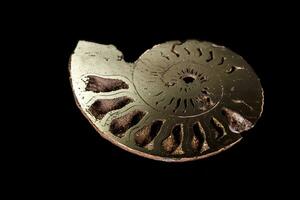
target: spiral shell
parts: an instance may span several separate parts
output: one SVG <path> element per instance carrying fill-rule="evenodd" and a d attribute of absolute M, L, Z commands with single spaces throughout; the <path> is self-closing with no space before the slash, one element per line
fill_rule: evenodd
<path fill-rule="evenodd" d="M 254 71 L 243 58 L 225 47 L 208 42 L 202 42 L 195 40 L 188 40 L 184 42 L 171 41 L 157 45 L 143 53 L 134 63 L 129 63 L 124 60 L 123 54 L 112 45 L 104 45 L 81 41 L 77 45 L 75 52 L 71 57 L 70 70 L 72 87 L 76 101 L 80 109 L 90 122 L 102 136 L 123 149 L 142 156 L 153 159 L 173 162 L 194 160 L 216 154 L 230 147 L 242 139 L 241 132 L 251 129 L 261 115 L 263 108 L 263 90 L 259 80 Z"/>

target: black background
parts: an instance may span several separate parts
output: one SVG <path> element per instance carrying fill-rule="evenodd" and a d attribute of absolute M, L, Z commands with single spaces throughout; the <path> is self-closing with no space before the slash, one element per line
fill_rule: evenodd
<path fill-rule="evenodd" d="M 29 109 L 28 113 L 34 115 L 28 118 L 24 126 L 29 127 L 33 137 L 25 136 L 29 143 L 22 143 L 22 150 L 17 151 L 18 161 L 23 166 L 20 174 L 33 178 L 37 176 L 36 184 L 54 181 L 55 187 L 64 188 L 68 186 L 80 186 L 104 184 L 114 188 L 131 187 L 145 187 L 140 191 L 151 191 L 169 186 L 175 190 L 183 186 L 192 186 L 201 187 L 205 185 L 212 189 L 225 187 L 231 190 L 244 189 L 246 193 L 261 191 L 271 192 L 285 181 L 278 180 L 291 177 L 291 171 L 296 167 L 290 160 L 291 155 L 286 153 L 288 148 L 282 140 L 282 134 L 288 134 L 287 128 L 282 126 L 285 117 L 279 117 L 284 111 L 278 108 L 285 99 L 277 98 L 279 93 L 287 90 L 282 84 L 288 77 L 282 76 L 281 68 L 286 60 L 279 60 L 284 56 L 281 51 L 288 42 L 289 38 L 286 34 L 289 21 L 280 13 L 284 8 L 245 4 L 223 7 L 223 5 L 199 6 L 195 4 L 176 4 L 175 7 L 146 4 L 136 8 L 134 4 L 130 9 L 122 5 L 107 6 L 100 3 L 70 9 L 55 7 L 46 10 L 38 9 L 36 13 L 25 20 L 20 38 L 26 43 L 23 51 L 35 50 L 28 59 L 32 65 L 25 70 L 34 76 L 27 82 L 35 88 L 27 95 L 39 100 L 34 101 L 35 112 Z M 244 57 L 253 68 L 260 79 L 265 93 L 265 104 L 263 113 L 256 126 L 245 134 L 242 141 L 230 149 L 218 155 L 201 160 L 183 163 L 165 163 L 136 156 L 113 145 L 101 137 L 88 122 L 76 106 L 70 85 L 68 67 L 69 58 L 76 46 L 78 40 L 85 40 L 103 44 L 112 44 L 122 51 L 126 61 L 133 62 L 146 50 L 157 44 L 171 40 L 185 40 L 188 39 L 205 40 L 228 47 Z"/>

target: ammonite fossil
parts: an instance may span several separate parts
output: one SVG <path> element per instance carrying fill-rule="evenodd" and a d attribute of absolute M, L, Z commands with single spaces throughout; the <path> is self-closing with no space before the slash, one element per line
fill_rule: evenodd
<path fill-rule="evenodd" d="M 152 159 L 167 161 L 188 161 L 202 158 L 216 154 L 230 147 L 240 141 L 242 137 L 240 133 L 253 127 L 263 111 L 263 91 L 259 80 L 254 71 L 243 58 L 225 47 L 206 42 L 194 40 L 188 40 L 184 42 L 172 41 L 160 44 L 145 52 L 133 63 L 126 62 L 123 58 L 123 54 L 112 45 L 104 45 L 83 41 L 79 42 L 71 58 L 70 65 L 71 83 L 77 104 L 84 115 L 101 135 L 116 145 L 130 152 Z"/>

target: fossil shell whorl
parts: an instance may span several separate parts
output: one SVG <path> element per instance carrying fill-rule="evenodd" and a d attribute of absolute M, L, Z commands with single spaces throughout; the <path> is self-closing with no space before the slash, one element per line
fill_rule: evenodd
<path fill-rule="evenodd" d="M 194 40 L 189 40 L 184 42 L 172 41 L 157 45 L 143 53 L 134 63 L 127 63 L 123 58 L 123 54 L 112 45 L 104 45 L 83 41 L 79 42 L 74 53 L 71 58 L 70 69 L 72 87 L 77 104 L 83 113 L 103 137 L 124 149 L 142 156 L 154 159 L 168 161 L 185 161 L 203 158 L 220 152 L 230 147 L 241 139 L 240 133 L 252 128 L 262 113 L 263 105 L 263 91 L 259 80 L 249 64 L 240 56 L 225 47 L 216 45 L 209 42 L 202 42 Z"/>

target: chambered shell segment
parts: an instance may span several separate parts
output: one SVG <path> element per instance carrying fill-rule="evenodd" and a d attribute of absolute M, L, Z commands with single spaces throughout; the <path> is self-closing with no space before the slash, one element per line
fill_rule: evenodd
<path fill-rule="evenodd" d="M 72 86 L 76 101 L 83 113 L 103 137 L 124 149 L 142 156 L 163 161 L 185 161 L 197 159 L 216 154 L 230 147 L 241 139 L 240 133 L 252 128 L 262 113 L 263 103 L 263 91 L 259 79 L 246 61 L 240 56 L 225 47 L 216 45 L 209 42 L 202 42 L 194 40 L 189 40 L 184 42 L 172 41 L 157 45 L 143 53 L 134 63 L 128 63 L 124 61 L 123 54 L 112 45 L 104 45 L 80 41 L 71 59 L 70 68 Z"/>

